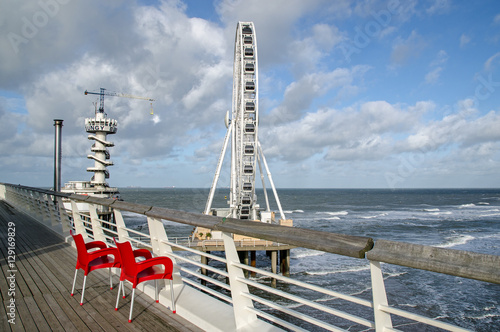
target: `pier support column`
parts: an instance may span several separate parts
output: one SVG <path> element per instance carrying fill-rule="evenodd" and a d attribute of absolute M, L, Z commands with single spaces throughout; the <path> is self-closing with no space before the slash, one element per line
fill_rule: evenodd
<path fill-rule="evenodd" d="M 274 250 L 272 251 L 271 252 L 271 270 L 273 274 L 276 274 L 277 272 L 277 255 L 278 251 Z M 271 283 L 271 287 L 276 288 L 276 286 L 277 280 L 274 278 L 272 278 Z"/>
<path fill-rule="evenodd" d="M 252 267 L 256 267 L 256 251 L 254 250 L 252 251 L 250 251 L 250 260 L 251 260 L 250 264 Z M 251 272 L 251 277 L 255 277 L 256 275 L 256 273 L 255 272 Z"/>
<path fill-rule="evenodd" d="M 249 265 L 249 255 L 248 251 L 239 251 L 238 254 L 239 254 L 240 262 L 245 265 Z M 249 272 L 248 270 L 244 270 L 245 279 L 249 277 Z"/>
<path fill-rule="evenodd" d="M 208 265 L 208 261 L 209 261 L 208 257 L 202 255 L 201 258 L 201 264 Z M 207 269 L 202 267 L 201 270 L 201 274 L 205 276 L 207 276 Z M 202 279 L 201 280 L 201 284 L 204 286 L 206 286 L 206 280 Z M 205 251 L 206 253 L 210 253 L 209 251 Z"/>
<path fill-rule="evenodd" d="M 290 250 L 280 250 L 280 270 L 283 276 L 290 276 Z"/>

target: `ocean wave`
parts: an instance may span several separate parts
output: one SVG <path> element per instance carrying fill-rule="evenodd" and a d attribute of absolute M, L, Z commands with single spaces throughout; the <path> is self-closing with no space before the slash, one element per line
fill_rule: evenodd
<path fill-rule="evenodd" d="M 283 212 L 287 214 L 298 213 L 304 213 L 304 210 L 298 209 L 294 210 L 287 210 Z"/>
<path fill-rule="evenodd" d="M 500 216 L 500 213 L 492 213 L 490 214 L 482 214 L 478 216 L 480 217 L 493 217 Z"/>
<path fill-rule="evenodd" d="M 371 268 L 368 266 L 360 266 L 356 267 L 350 267 L 343 269 L 337 270 L 309 271 L 303 271 L 308 275 L 314 275 L 318 276 L 318 275 L 322 276 L 326 275 L 344 273 L 352 273 L 364 271 L 368 270 Z"/>
<path fill-rule="evenodd" d="M 471 208 L 476 206 L 475 204 L 471 203 L 469 204 L 463 204 L 458 207 L 460 208 Z"/>
<path fill-rule="evenodd" d="M 476 238 L 470 235 L 461 235 L 450 239 L 446 242 L 442 244 L 436 245 L 436 247 L 443 248 L 448 248 L 460 245 L 463 245 L 470 241 L 475 239 Z"/>
<path fill-rule="evenodd" d="M 327 220 L 340 220 L 340 217 L 331 217 L 329 218 L 324 218 Z"/>
<path fill-rule="evenodd" d="M 371 219 L 380 218 L 388 215 L 388 213 L 382 213 L 380 214 L 376 215 L 364 216 L 359 217 L 362 219 Z"/>
<path fill-rule="evenodd" d="M 408 274 L 408 272 L 404 271 L 405 272 L 400 272 L 388 273 L 384 276 L 384 280 L 391 278 L 397 277 Z"/>
<path fill-rule="evenodd" d="M 436 212 L 428 213 L 431 215 L 450 215 L 453 213 L 450 211 L 445 211 L 443 212 Z"/>
<path fill-rule="evenodd" d="M 429 212 L 437 212 L 441 210 L 438 208 L 431 208 L 429 209 L 425 209 L 422 211 Z"/>
<path fill-rule="evenodd" d="M 340 211 L 336 212 L 323 212 L 328 215 L 337 216 L 341 215 L 342 216 L 347 215 L 350 213 L 347 211 Z"/>
<path fill-rule="evenodd" d="M 307 257 L 320 256 L 325 254 L 325 253 L 321 251 L 311 250 L 304 250 L 301 252 L 298 253 L 296 252 L 300 250 L 293 250 L 291 256 L 291 258 L 295 258 L 297 259 Z"/>
<path fill-rule="evenodd" d="M 482 205 L 490 205 L 490 203 L 488 202 L 480 202 L 477 204 Z"/>

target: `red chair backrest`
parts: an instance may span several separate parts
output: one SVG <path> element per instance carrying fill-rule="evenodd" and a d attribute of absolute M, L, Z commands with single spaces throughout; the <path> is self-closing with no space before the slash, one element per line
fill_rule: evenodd
<path fill-rule="evenodd" d="M 77 254 L 78 252 L 77 260 L 79 265 L 82 266 L 87 266 L 89 262 L 88 255 L 84 240 L 82 235 L 80 234 L 73 234 L 71 230 L 70 233 L 74 240 L 77 248 Z"/>
<path fill-rule="evenodd" d="M 135 277 L 137 273 L 136 263 L 135 258 L 131 244 L 127 241 L 128 242 L 119 243 L 114 239 L 116 245 L 118 249 L 120 257 L 122 264 L 121 268 L 123 273 L 127 276 L 131 277 Z"/>

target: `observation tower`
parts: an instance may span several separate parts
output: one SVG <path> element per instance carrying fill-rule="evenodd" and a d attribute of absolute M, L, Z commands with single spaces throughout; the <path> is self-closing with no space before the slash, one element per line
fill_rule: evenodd
<path fill-rule="evenodd" d="M 104 198 L 119 198 L 118 188 L 110 187 L 106 181 L 109 177 L 109 172 L 106 167 L 113 166 L 108 148 L 113 147 L 114 143 L 107 140 L 107 135 L 114 134 L 117 132 L 117 120 L 107 118 L 107 114 L 104 111 L 104 96 L 112 96 L 146 100 L 151 102 L 151 114 L 153 114 L 153 108 L 152 103 L 154 99 L 127 94 L 114 92 L 107 92 L 105 88 L 100 88 L 99 92 L 84 91 L 84 95 L 99 95 L 99 108 L 95 107 L 95 117 L 85 119 L 85 128 L 88 134 L 88 139 L 94 142 L 90 149 L 93 154 L 87 155 L 87 158 L 94 160 L 94 167 L 87 167 L 87 171 L 94 173 L 90 181 L 68 181 L 60 191 L 67 193 L 72 193 L 84 195 L 89 195 Z M 103 219 L 110 220 L 106 215 L 111 216 L 112 210 L 103 210 L 98 212 Z M 83 211 L 88 210 L 84 203 L 78 203 L 82 205 L 78 208 Z"/>
<path fill-rule="evenodd" d="M 96 142 L 92 145 L 91 150 L 94 154 L 90 154 L 86 157 L 94 160 L 94 167 L 87 167 L 87 171 L 94 173 L 90 182 L 95 191 L 95 195 L 101 197 L 111 197 L 119 192 L 116 188 L 110 188 L 106 181 L 109 177 L 108 166 L 113 166 L 113 163 L 110 159 L 110 154 L 107 147 L 113 147 L 114 143 L 107 140 L 107 135 L 117 133 L 117 120 L 108 118 L 102 109 L 99 109 L 95 114 L 95 118 L 85 118 L 85 128 L 88 134 L 88 139 Z"/>

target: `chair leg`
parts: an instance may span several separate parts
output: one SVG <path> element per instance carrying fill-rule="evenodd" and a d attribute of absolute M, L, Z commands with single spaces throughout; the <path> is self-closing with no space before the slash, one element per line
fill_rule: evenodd
<path fill-rule="evenodd" d="M 80 305 L 83 305 L 84 296 L 86 281 L 87 276 L 85 274 L 84 278 L 82 292 L 81 300 Z"/>
<path fill-rule="evenodd" d="M 75 273 L 73 283 L 71 294 L 72 297 L 74 294 L 75 285 L 77 276 L 78 269 L 75 269 Z"/>
<path fill-rule="evenodd" d="M 173 287 L 173 281 L 172 279 L 168 280 L 170 281 L 170 290 L 171 294 L 172 310 L 173 308 L 172 312 L 175 314 L 176 312 L 175 299 Z"/>
<path fill-rule="evenodd" d="M 110 290 L 111 290 L 113 289 L 112 276 L 111 272 L 111 268 L 109 268 L 109 274 L 110 286 Z"/>
<path fill-rule="evenodd" d="M 130 310 L 129 319 L 128 321 L 129 323 L 132 322 L 132 315 L 134 302 L 135 294 L 135 286 L 132 291 L 131 305 Z"/>
<path fill-rule="evenodd" d="M 158 294 L 158 281 L 159 280 L 155 279 L 155 299 L 156 303 L 159 303 Z"/>
<path fill-rule="evenodd" d="M 123 281 L 120 281 L 119 284 L 119 288 L 118 290 L 116 303 L 115 307 L 115 311 L 119 310 L 118 309 L 120 294 L 120 290 L 122 289 L 122 285 Z"/>
<path fill-rule="evenodd" d="M 122 285 L 122 291 L 123 297 L 125 300 L 126 295 L 125 297 L 125 288 L 123 282 L 124 281 L 121 281 Z"/>

